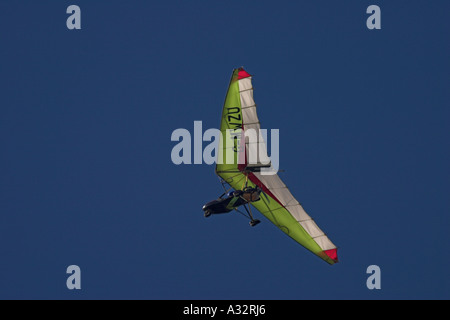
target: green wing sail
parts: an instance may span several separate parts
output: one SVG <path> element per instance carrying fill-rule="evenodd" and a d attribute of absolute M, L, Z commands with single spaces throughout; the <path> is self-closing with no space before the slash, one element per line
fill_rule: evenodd
<path fill-rule="evenodd" d="M 238 79 L 238 69 L 233 71 L 222 112 L 221 125 L 220 124 L 221 138 L 219 144 L 219 149 L 216 167 L 216 173 L 220 175 L 226 181 L 238 173 L 244 177 L 238 167 L 239 160 L 241 153 L 242 142 L 241 142 L 243 122 L 242 111 L 240 99 Z"/>
<path fill-rule="evenodd" d="M 240 190 L 246 185 L 253 187 L 258 186 L 263 190 L 259 201 L 250 203 L 276 226 L 298 243 L 330 264 L 337 263 L 337 248 L 328 238 L 309 215 L 305 212 L 300 204 L 292 195 L 276 173 L 268 174 L 256 169 L 263 167 L 267 167 L 267 163 L 262 160 L 267 154 L 265 143 L 261 135 L 257 135 L 257 141 L 248 141 L 245 136 L 245 131 L 252 129 L 259 132 L 260 124 L 256 112 L 256 105 L 253 99 L 253 89 L 250 75 L 242 68 L 233 70 L 222 113 L 220 129 L 222 134 L 219 143 L 219 148 L 216 169 L 216 173 L 227 183 L 235 189 Z M 257 159 L 256 163 L 249 163 L 248 158 Z M 254 158 L 252 153 L 260 151 Z"/>

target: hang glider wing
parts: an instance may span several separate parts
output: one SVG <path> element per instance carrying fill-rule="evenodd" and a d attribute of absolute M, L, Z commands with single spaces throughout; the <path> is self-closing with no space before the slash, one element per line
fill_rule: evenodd
<path fill-rule="evenodd" d="M 338 262 L 337 253 L 337 248 L 304 210 L 277 174 L 268 175 L 260 172 L 271 166 L 270 159 L 267 155 L 266 145 L 260 130 L 260 125 L 256 111 L 256 106 L 253 97 L 252 77 L 242 67 L 233 71 L 223 109 L 220 128 L 222 135 L 219 144 L 219 149 L 216 167 L 216 173 L 226 182 L 235 189 L 242 189 L 247 181 L 248 186 L 258 186 L 263 190 L 260 201 L 250 203 L 274 224 L 294 240 L 330 264 Z M 248 134 L 251 130 L 252 134 Z"/>

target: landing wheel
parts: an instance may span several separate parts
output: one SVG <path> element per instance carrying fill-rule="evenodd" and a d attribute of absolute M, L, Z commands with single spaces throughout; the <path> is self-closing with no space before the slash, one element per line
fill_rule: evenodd
<path fill-rule="evenodd" d="M 254 227 L 255 226 L 261 222 L 260 220 L 251 220 L 250 222 L 250 226 Z"/>
<path fill-rule="evenodd" d="M 211 211 L 208 210 L 204 212 L 204 217 L 206 217 L 206 218 L 211 216 Z"/>

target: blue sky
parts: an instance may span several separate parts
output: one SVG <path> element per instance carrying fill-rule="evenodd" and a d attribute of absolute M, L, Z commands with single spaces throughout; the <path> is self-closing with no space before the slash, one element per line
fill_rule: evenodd
<path fill-rule="evenodd" d="M 449 80 L 448 1 L 324 1 L 282 2 L 140 1 L 77 1 L 1 1 L 0 6 L 0 149 L 0 299 L 449 299 L 448 244 L 450 173 L 449 131 L 450 107 Z M 263 129 L 280 129 L 280 176 L 303 206 L 339 248 L 340 263 L 331 267 L 291 240 L 258 213 L 263 223 L 252 229 L 238 213 L 204 219 L 201 206 L 218 196 L 222 190 L 212 165 L 173 165 L 169 154 L 176 143 L 169 140 L 174 129 L 185 128 L 193 132 L 194 120 L 202 120 L 204 130 L 217 127 L 231 71 L 241 66 L 254 75 L 255 99 Z M 366 29 L 366 8 L 373 3 L 381 6 L 381 30 Z M 66 29 L 66 8 L 73 3 L 81 7 L 81 30 Z M 74 264 L 81 268 L 82 290 L 68 291 L 66 268 Z M 368 290 L 366 268 L 377 264 L 381 270 L 381 290 Z"/>

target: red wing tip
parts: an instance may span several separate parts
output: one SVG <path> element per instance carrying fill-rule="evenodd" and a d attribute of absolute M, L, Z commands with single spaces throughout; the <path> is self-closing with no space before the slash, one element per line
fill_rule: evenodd
<path fill-rule="evenodd" d="M 326 250 L 323 251 L 330 259 L 334 261 L 334 263 L 340 262 L 339 261 L 337 255 L 337 248 L 334 249 Z"/>
<path fill-rule="evenodd" d="M 241 67 L 242 68 L 237 69 L 239 70 L 238 73 L 238 80 L 243 79 L 249 77 L 250 77 L 252 76 L 248 73 Z"/>

